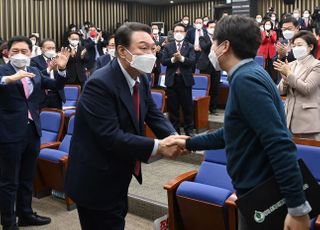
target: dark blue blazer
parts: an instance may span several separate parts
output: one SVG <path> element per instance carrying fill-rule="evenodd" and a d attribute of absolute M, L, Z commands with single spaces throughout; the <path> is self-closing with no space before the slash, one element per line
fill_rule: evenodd
<path fill-rule="evenodd" d="M 110 54 L 107 54 L 100 56 L 97 60 L 96 70 L 101 68 L 105 66 L 112 60 Z"/>
<path fill-rule="evenodd" d="M 31 59 L 30 65 L 39 69 L 43 75 L 44 76 L 50 78 L 50 76 L 47 71 L 47 63 L 43 55 L 39 55 L 32 58 Z M 64 90 L 62 89 L 63 90 L 58 90 L 58 93 L 62 102 L 65 102 L 66 100 Z M 56 79 L 60 78 L 59 77 L 58 71 L 54 71 L 54 78 Z M 68 72 L 67 75 L 66 77 L 68 77 Z"/>
<path fill-rule="evenodd" d="M 195 39 L 195 33 L 196 29 L 195 28 L 191 28 L 193 29 L 188 30 L 186 35 L 185 40 L 192 44 L 193 45 L 194 45 Z M 206 36 L 208 34 L 206 29 L 202 29 L 203 31 L 203 36 Z"/>
<path fill-rule="evenodd" d="M 166 73 L 165 85 L 168 87 L 172 87 L 174 84 L 174 77 L 176 73 L 178 68 L 180 69 L 184 82 L 187 87 L 191 87 L 194 83 L 193 74 L 193 68 L 195 61 L 195 57 L 194 46 L 186 41 L 183 41 L 183 43 L 180 51 L 181 55 L 185 57 L 184 63 L 180 62 L 172 63 L 170 59 L 174 56 L 172 55 L 177 52 L 177 50 L 176 43 L 174 42 L 169 43 L 162 51 L 161 60 L 162 65 L 167 66 Z"/>
<path fill-rule="evenodd" d="M 103 44 L 100 40 L 97 44 L 90 38 L 84 40 L 84 47 L 85 47 L 87 51 L 88 59 L 87 66 L 86 64 L 87 69 L 90 69 L 94 67 L 96 61 L 95 59 L 96 55 L 96 51 L 95 46 L 97 46 L 97 50 L 98 50 L 100 56 L 104 55 L 103 54 L 103 49 L 102 51 Z"/>
<path fill-rule="evenodd" d="M 121 70 L 117 59 L 115 59 L 106 66 L 94 72 L 87 82 L 81 95 L 75 117 L 75 122 L 73 135 L 71 141 L 68 166 L 65 185 L 65 191 L 77 204 L 89 208 L 99 210 L 106 210 L 111 208 L 121 200 L 126 199 L 129 184 L 131 180 L 136 160 L 146 162 L 149 158 L 152 152 L 154 145 L 154 140 L 144 136 L 144 121 L 154 132 L 158 138 L 163 138 L 175 132 L 171 124 L 156 107 L 150 93 L 147 79 L 144 75 L 140 77 L 140 119 L 138 124 L 132 97 L 126 80 Z"/>
<path fill-rule="evenodd" d="M 0 143 L 4 143 L 21 141 L 26 136 L 28 119 L 28 110 L 30 111 L 36 127 L 39 138 L 41 135 L 41 129 L 39 115 L 39 105 L 43 99 L 42 94 L 42 89 L 62 89 L 66 80 L 64 77 L 58 77 L 56 80 L 44 77 L 38 69 L 34 67 L 27 67 L 27 71 L 35 74 L 35 77 L 31 79 L 33 86 L 33 91 L 27 100 L 24 93 L 23 85 L 21 81 L 5 85 L 0 85 L 0 138 Z M 8 63 L 9 64 L 0 65 L 0 82 L 3 76 L 9 76 L 15 74 L 16 72 L 12 65 Z"/>

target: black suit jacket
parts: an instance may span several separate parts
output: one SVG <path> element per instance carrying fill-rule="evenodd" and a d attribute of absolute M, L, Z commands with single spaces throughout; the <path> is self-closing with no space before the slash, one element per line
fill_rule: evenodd
<path fill-rule="evenodd" d="M 39 69 L 43 75 L 45 77 L 46 77 L 50 78 L 50 74 L 48 74 L 47 69 L 47 63 L 43 55 L 39 55 L 32 58 L 31 59 L 30 65 Z M 62 102 L 65 102 L 66 100 L 63 88 L 62 90 L 58 90 L 58 93 Z M 54 71 L 54 78 L 56 79 L 60 78 L 58 72 L 59 71 Z M 68 77 L 68 73 L 67 71 L 67 76 L 65 77 Z"/>
<path fill-rule="evenodd" d="M 149 158 L 154 146 L 154 140 L 144 136 L 144 123 L 145 121 L 159 138 L 163 138 L 175 132 L 171 124 L 156 107 L 151 96 L 146 76 L 140 76 L 140 120 L 138 124 L 135 114 L 135 110 L 131 93 L 124 75 L 121 70 L 117 59 L 114 59 L 110 64 L 94 72 L 87 82 L 79 101 L 75 117 L 75 122 L 73 135 L 71 141 L 68 166 L 65 187 L 66 192 L 77 204 L 91 209 L 102 210 L 108 210 L 116 204 L 122 199 L 126 199 L 129 184 L 131 180 L 136 160 L 146 162 Z"/>
<path fill-rule="evenodd" d="M 68 82 L 69 83 L 73 84 L 78 82 L 82 85 L 86 80 L 87 79 L 86 72 L 86 66 L 89 61 L 89 59 L 88 55 L 85 55 L 84 58 L 81 58 L 81 53 L 84 49 L 84 47 L 80 46 L 78 46 L 76 54 L 74 57 L 70 56 L 67 64 Z"/>
<path fill-rule="evenodd" d="M 41 93 L 43 89 L 63 89 L 66 79 L 63 77 L 58 77 L 56 80 L 45 77 L 42 74 L 36 67 L 27 67 L 27 71 L 35 74 L 35 77 L 31 79 L 33 86 L 33 91 L 27 99 L 24 93 L 23 85 L 21 81 L 5 85 L 0 84 L 0 134 L 0 143 L 4 143 L 21 141 L 24 138 L 27 131 L 28 115 L 28 110 L 30 111 L 36 127 L 39 138 L 41 135 L 41 129 L 39 115 L 39 105 L 43 99 Z M 4 65 L 0 65 L 0 82 L 3 77 L 15 74 L 16 72 L 12 65 L 8 63 Z"/>
<path fill-rule="evenodd" d="M 89 39 L 84 40 L 84 47 L 86 48 L 88 57 L 88 61 L 87 66 L 86 64 L 87 69 L 92 69 L 94 66 L 96 61 L 95 59 L 96 55 L 96 51 L 95 46 L 97 46 L 97 50 L 98 50 L 100 56 L 104 55 L 103 54 L 103 49 L 102 51 L 103 43 L 100 41 L 99 40 L 96 44 L 91 38 L 87 38 Z"/>
<path fill-rule="evenodd" d="M 96 69 L 99 69 L 105 66 L 111 61 L 111 57 L 110 54 L 106 54 L 101 56 L 97 59 L 97 64 Z"/>
<path fill-rule="evenodd" d="M 201 53 L 197 64 L 197 68 L 202 71 L 206 71 L 209 75 L 210 74 L 214 71 L 215 71 L 208 57 L 208 56 L 210 52 L 212 43 L 210 37 L 209 37 L 210 35 L 206 34 L 208 35 L 202 36 L 199 38 L 199 42 L 201 49 Z"/>
<path fill-rule="evenodd" d="M 193 67 L 195 60 L 195 54 L 193 45 L 187 42 L 188 41 L 183 41 L 180 52 L 182 56 L 186 57 L 185 58 L 184 62 L 178 62 L 172 63 L 171 60 L 172 56 L 173 58 L 173 54 L 177 52 L 177 50 L 176 43 L 174 42 L 169 43 L 163 50 L 161 57 L 161 63 L 165 66 L 167 66 L 166 73 L 165 85 L 168 87 L 172 87 L 174 84 L 174 77 L 176 73 L 178 68 L 180 69 L 184 82 L 187 87 L 191 87 L 194 83 L 193 74 Z"/>
<path fill-rule="evenodd" d="M 194 28 L 190 29 L 187 32 L 185 39 L 187 41 L 193 45 L 194 45 L 195 39 L 195 33 L 196 29 Z M 208 34 L 206 29 L 203 28 L 202 30 L 203 32 L 203 36 L 206 36 Z"/>

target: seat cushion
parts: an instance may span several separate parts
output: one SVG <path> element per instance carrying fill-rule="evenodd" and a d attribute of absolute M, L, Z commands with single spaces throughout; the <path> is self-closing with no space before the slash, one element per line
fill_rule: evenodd
<path fill-rule="evenodd" d="M 297 147 L 297 158 L 299 159 L 303 159 L 303 160 L 312 173 L 313 175 L 317 180 L 318 181 L 320 181 L 320 147 L 304 145 L 296 145 Z"/>
<path fill-rule="evenodd" d="M 76 112 L 76 110 L 74 109 L 67 109 L 69 110 L 65 110 L 64 113 L 66 117 L 70 117 L 72 114 Z"/>
<path fill-rule="evenodd" d="M 231 191 L 226 189 L 220 188 L 214 186 L 206 185 L 188 181 L 184 181 L 186 182 L 181 183 L 177 190 L 176 194 L 182 196 L 202 201 L 217 204 L 223 206 L 225 202 L 225 201 L 232 193 Z"/>
<path fill-rule="evenodd" d="M 50 149 L 46 148 L 40 151 L 39 157 L 40 159 L 44 159 L 56 162 L 58 163 L 61 158 L 65 156 L 68 156 L 68 153 L 58 150 L 54 149 Z"/>
<path fill-rule="evenodd" d="M 227 161 L 225 149 L 220 149 L 216 150 L 206 150 L 205 153 L 205 161 L 226 165 L 227 163 Z"/>

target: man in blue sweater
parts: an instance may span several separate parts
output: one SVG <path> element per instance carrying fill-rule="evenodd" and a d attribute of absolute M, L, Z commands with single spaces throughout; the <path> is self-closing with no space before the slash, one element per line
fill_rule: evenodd
<path fill-rule="evenodd" d="M 303 190 L 302 178 L 296 161 L 296 148 L 291 139 L 291 135 L 286 126 L 286 120 L 282 102 L 276 87 L 267 72 L 253 60 L 261 41 L 259 28 L 252 19 L 240 16 L 227 16 L 220 20 L 216 26 L 209 58 L 216 70 L 226 70 L 229 77 L 230 90 L 225 112 L 224 127 L 215 132 L 194 137 L 186 141 L 177 139 L 174 143 L 191 150 L 220 149 L 225 147 L 227 155 L 227 168 L 238 196 L 242 195 L 263 182 L 273 174 L 276 178 L 281 192 L 285 199 L 288 211 L 284 225 L 284 229 L 309 229 L 309 213 L 311 209 Z M 239 229 L 249 229 L 243 216 L 239 212 Z"/>

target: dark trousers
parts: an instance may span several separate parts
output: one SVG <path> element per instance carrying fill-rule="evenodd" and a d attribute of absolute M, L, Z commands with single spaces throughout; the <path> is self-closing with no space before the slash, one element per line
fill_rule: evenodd
<path fill-rule="evenodd" d="M 58 92 L 59 91 L 48 91 L 48 94 L 47 92 L 45 103 L 47 108 L 53 108 L 62 109 L 62 101 L 60 96 Z"/>
<path fill-rule="evenodd" d="M 210 74 L 211 81 L 210 92 L 209 90 L 210 96 L 210 104 L 209 109 L 210 111 L 214 111 L 217 110 L 218 99 L 219 91 L 219 86 L 221 77 L 221 73 L 220 71 L 216 71 L 211 67 L 206 70 L 201 70 L 201 73 L 206 74 Z"/>
<path fill-rule="evenodd" d="M 269 58 L 268 58 L 266 59 L 265 60 L 265 68 L 266 70 L 269 74 L 273 81 L 277 84 L 278 75 L 277 71 L 274 70 L 273 64 L 273 60 Z"/>
<path fill-rule="evenodd" d="M 167 106 L 168 111 L 170 120 L 177 132 L 180 133 L 180 105 L 183 111 L 184 121 L 184 131 L 187 133 L 192 133 L 194 128 L 193 115 L 193 108 L 192 91 L 192 87 L 186 87 L 182 77 L 184 76 L 176 74 L 175 77 L 173 86 L 167 88 L 168 103 Z"/>
<path fill-rule="evenodd" d="M 29 214 L 33 212 L 31 207 L 32 199 L 32 183 L 37 159 L 40 149 L 40 139 L 36 131 L 35 125 L 32 121 L 28 126 L 28 130 L 24 139 L 18 142 L 8 143 L 0 143 L 0 201 L 1 223 L 4 226 L 9 226 L 16 223 L 16 216 L 21 216 Z"/>
<path fill-rule="evenodd" d="M 105 229 L 112 230 L 124 230 L 125 226 L 125 217 L 127 213 L 128 207 L 127 203 L 127 199 L 126 199 L 119 201 L 118 205 L 108 210 L 98 210 L 88 209 L 88 208 L 77 205 L 78 213 L 82 230 L 107 230 Z"/>
<path fill-rule="evenodd" d="M 239 209 L 238 211 L 238 230 L 250 230 L 250 228 L 248 226 L 244 217 L 240 211 Z"/>

